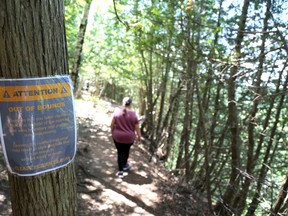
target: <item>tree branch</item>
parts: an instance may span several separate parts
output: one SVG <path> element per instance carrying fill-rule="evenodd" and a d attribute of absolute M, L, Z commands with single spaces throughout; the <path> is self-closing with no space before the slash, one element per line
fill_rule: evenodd
<path fill-rule="evenodd" d="M 126 21 L 124 21 L 126 22 L 122 21 L 117 12 L 116 4 L 116 0 L 113 0 L 113 4 L 116 17 L 120 23 L 122 23 L 126 28 L 126 30 L 129 30 L 130 26 L 129 25 Z"/>

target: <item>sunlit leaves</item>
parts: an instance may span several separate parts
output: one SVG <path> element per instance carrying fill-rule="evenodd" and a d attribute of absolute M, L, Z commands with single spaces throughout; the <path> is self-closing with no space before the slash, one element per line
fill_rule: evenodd
<path fill-rule="evenodd" d="M 154 7 L 153 9 L 152 7 L 151 13 L 157 16 L 159 16 L 161 13 L 161 11 Z"/>
<path fill-rule="evenodd" d="M 192 8 L 193 4 L 193 0 L 188 0 L 188 1 L 187 5 L 186 10 L 190 10 Z"/>
<path fill-rule="evenodd" d="M 81 21 L 82 13 L 85 4 L 85 0 L 66 0 L 65 3 L 65 15 L 66 33 L 67 43 L 68 45 L 69 63 L 70 68 L 73 64 L 74 51 L 76 46 L 77 41 L 77 37 L 79 29 L 80 21 Z"/>

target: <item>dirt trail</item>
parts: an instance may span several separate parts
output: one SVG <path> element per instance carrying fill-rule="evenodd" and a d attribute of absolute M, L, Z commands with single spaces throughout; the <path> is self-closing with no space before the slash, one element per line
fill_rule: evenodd
<path fill-rule="evenodd" d="M 129 163 L 131 164 L 132 168 L 123 179 L 116 177 L 117 166 L 116 159 L 116 150 L 112 141 L 110 133 L 110 127 L 111 115 L 114 109 L 110 102 L 101 101 L 95 109 L 93 103 L 88 101 L 76 101 L 79 130 L 78 149 L 78 155 L 76 159 L 77 166 L 78 184 L 78 190 L 80 215 L 159 215 L 160 205 L 163 205 L 163 195 L 159 183 L 168 180 L 155 167 L 151 167 L 148 162 L 148 156 L 143 148 L 143 144 L 136 143 L 132 146 L 131 150 Z"/>

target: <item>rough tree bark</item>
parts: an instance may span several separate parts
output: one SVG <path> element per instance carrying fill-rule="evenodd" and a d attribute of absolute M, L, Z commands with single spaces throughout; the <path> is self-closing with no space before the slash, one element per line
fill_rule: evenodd
<path fill-rule="evenodd" d="M 273 205 L 272 209 L 271 210 L 271 214 L 270 214 L 271 216 L 276 215 L 281 211 L 281 207 L 284 207 L 285 205 L 285 198 L 287 201 L 288 197 L 288 192 L 287 194 L 288 188 L 288 175 L 286 175 L 286 179 L 280 190 L 279 194 L 277 198 L 277 199 Z M 286 202 L 286 206 L 288 205 Z M 288 211 L 287 207 L 286 210 L 286 212 L 287 210 Z M 288 212 L 287 212 L 285 213 L 288 213 Z M 284 211 L 284 208 L 283 209 Z"/>
<path fill-rule="evenodd" d="M 10 1 L 0 0 L 0 77 L 9 78 L 16 78 L 43 77 L 60 74 L 68 74 L 68 68 L 67 51 L 64 18 L 64 7 L 63 0 L 50 1 L 46 0 L 40 1 L 36 0 L 18 1 Z M 9 181 L 13 214 L 14 215 L 44 216 L 48 215 L 55 216 L 71 216 L 76 215 L 76 178 L 74 168 L 74 164 L 70 163 L 68 166 L 48 173 L 30 177 L 23 177 L 12 174 L 9 174 Z"/>

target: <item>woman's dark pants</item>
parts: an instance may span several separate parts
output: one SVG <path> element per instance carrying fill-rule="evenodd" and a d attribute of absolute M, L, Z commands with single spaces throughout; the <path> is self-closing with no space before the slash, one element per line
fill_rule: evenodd
<path fill-rule="evenodd" d="M 125 165 L 126 165 L 128 161 L 129 156 L 129 152 L 131 147 L 133 143 L 131 144 L 129 144 L 119 143 L 114 140 L 115 146 L 116 146 L 118 159 L 117 158 L 118 166 L 119 171 L 123 171 L 124 164 Z"/>

